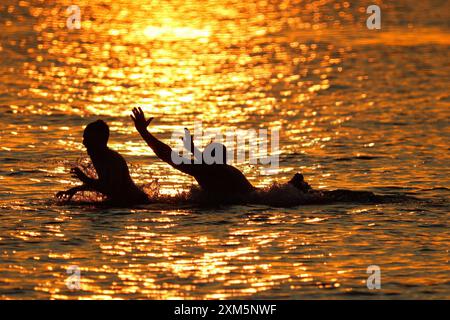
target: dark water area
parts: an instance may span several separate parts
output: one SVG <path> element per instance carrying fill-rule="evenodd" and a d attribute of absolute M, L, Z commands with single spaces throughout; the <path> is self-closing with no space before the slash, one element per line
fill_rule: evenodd
<path fill-rule="evenodd" d="M 450 180 L 449 1 L 234 1 L 76 1 L 81 10 L 81 30 L 69 30 L 66 25 L 68 1 L 1 1 L 0 10 L 0 299 L 143 299 L 325 299 L 423 299 L 450 298 L 449 245 Z M 138 105 L 155 118 L 151 130 L 170 145 L 172 131 L 202 121 L 203 126 L 222 130 L 237 129 L 280 128 L 280 161 L 278 169 L 268 176 L 262 166 L 245 162 L 236 164 L 256 187 L 265 188 L 265 193 L 252 203 L 208 206 L 177 200 L 196 182 L 157 159 L 136 132 L 129 117 L 130 109 Z M 111 126 L 110 147 L 122 154 L 129 163 L 133 180 L 162 201 L 132 208 L 116 208 L 94 204 L 95 196 L 87 194 L 66 205 L 53 199 L 56 192 L 77 184 L 68 172 L 73 165 L 88 165 L 81 137 L 86 124 L 101 117 Z M 328 203 L 306 203 L 300 194 L 272 185 L 285 183 L 298 171 L 317 190 L 345 189 L 379 194 L 383 201 L 332 201 Z M 382 30 L 367 30 L 365 9 L 374 2 L 382 9 Z M 67 267 L 74 265 L 81 269 L 81 289 L 73 292 L 66 287 Z M 369 290 L 366 284 L 370 264 L 381 267 L 381 290 Z"/>

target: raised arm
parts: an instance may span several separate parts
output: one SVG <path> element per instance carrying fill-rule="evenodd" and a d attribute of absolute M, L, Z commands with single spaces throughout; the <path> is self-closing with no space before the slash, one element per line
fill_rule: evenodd
<path fill-rule="evenodd" d="M 201 163 L 202 163 L 203 159 L 203 155 L 201 150 L 197 148 L 194 144 L 194 138 L 190 133 L 190 131 L 186 128 L 183 130 L 185 131 L 185 135 L 182 139 L 185 149 L 192 153 L 197 160 Z"/>
<path fill-rule="evenodd" d="M 144 140 L 148 145 L 155 153 L 161 160 L 169 164 L 173 167 L 185 173 L 192 175 L 193 173 L 193 165 L 188 164 L 184 163 L 178 164 L 174 163 L 173 158 L 178 157 L 169 146 L 158 139 L 151 134 L 147 129 L 148 126 L 153 119 L 153 117 L 146 119 L 144 113 L 140 107 L 133 109 L 131 117 L 134 122 L 136 129 Z"/>

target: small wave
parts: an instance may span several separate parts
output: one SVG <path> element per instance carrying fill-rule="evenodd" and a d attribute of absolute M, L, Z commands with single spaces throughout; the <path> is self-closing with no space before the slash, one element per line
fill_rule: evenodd
<path fill-rule="evenodd" d="M 421 191 L 449 191 L 450 189 L 450 188 L 444 187 L 432 187 L 434 188 L 421 189 Z"/>
<path fill-rule="evenodd" d="M 359 155 L 361 156 L 347 157 L 336 158 L 335 161 L 345 161 L 362 160 L 374 160 L 379 159 L 384 157 L 374 156 L 363 156 Z"/>
<path fill-rule="evenodd" d="M 6 175 L 11 176 L 19 176 L 33 174 L 42 173 L 46 173 L 46 171 L 44 170 L 38 169 L 35 169 L 31 170 L 22 170 L 11 172 Z"/>

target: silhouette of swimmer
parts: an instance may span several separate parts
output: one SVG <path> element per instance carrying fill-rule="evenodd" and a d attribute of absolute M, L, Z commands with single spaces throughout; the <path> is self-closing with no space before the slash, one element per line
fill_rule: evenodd
<path fill-rule="evenodd" d="M 137 130 L 148 145 L 162 161 L 166 162 L 174 168 L 184 173 L 194 177 L 203 191 L 221 196 L 238 195 L 245 195 L 257 189 L 246 179 L 241 171 L 234 167 L 227 164 L 226 153 L 226 149 L 224 145 L 216 143 L 212 144 L 213 150 L 211 154 L 215 160 L 216 151 L 223 157 L 218 161 L 212 161 L 211 165 L 204 161 L 201 151 L 195 148 L 191 138 L 191 144 L 188 148 L 199 161 L 193 163 L 189 160 L 181 161 L 179 165 L 172 160 L 175 158 L 181 158 L 168 145 L 159 140 L 150 133 L 147 129 L 153 118 L 145 119 L 145 115 L 141 108 L 134 108 L 131 116 Z"/>
<path fill-rule="evenodd" d="M 77 192 L 84 191 L 95 191 L 107 196 L 107 201 L 113 204 L 126 205 L 146 203 L 149 202 L 147 195 L 140 189 L 135 184 L 130 176 L 128 167 L 126 161 L 119 153 L 108 148 L 107 144 L 109 137 L 109 127 L 103 120 L 98 120 L 87 125 L 84 131 L 83 138 L 83 144 L 86 148 L 98 176 L 98 180 L 89 177 L 78 168 L 71 168 L 72 176 L 79 179 L 83 184 L 65 191 L 57 192 L 56 198 L 69 201 Z"/>
<path fill-rule="evenodd" d="M 388 201 L 392 201 L 392 199 L 400 199 L 395 197 L 383 196 L 377 195 L 372 192 L 368 191 L 358 191 L 342 189 L 330 190 L 314 190 L 308 183 L 304 181 L 303 175 L 297 172 L 292 179 L 287 183 L 290 184 L 302 192 L 311 196 L 307 202 L 321 204 L 339 202 L 353 202 L 382 203 Z"/>
<path fill-rule="evenodd" d="M 218 199 L 216 196 L 228 198 L 229 197 L 236 199 L 236 196 L 246 198 L 247 195 L 257 190 L 237 168 L 227 164 L 226 153 L 226 149 L 224 145 L 217 143 L 211 143 L 207 147 L 213 147 L 211 154 L 214 159 L 214 163 L 208 164 L 205 160 L 205 154 L 194 146 L 193 139 L 186 128 L 183 140 L 185 149 L 191 152 L 197 161 L 193 163 L 189 160 L 175 162 L 172 160 L 180 157 L 170 147 L 153 136 L 147 129 L 153 118 L 146 119 L 144 113 L 141 108 L 134 108 L 131 116 L 137 130 L 146 142 L 159 158 L 178 170 L 194 177 L 200 186 L 202 190 L 210 194 L 214 195 L 213 199 Z M 303 203 L 320 204 L 339 202 L 381 202 L 390 201 L 390 197 L 380 196 L 368 191 L 356 191 L 340 189 L 334 190 L 315 190 L 305 181 L 302 173 L 296 173 L 287 184 L 292 186 L 306 196 Z M 215 151 L 219 153 L 219 163 L 216 162 Z"/>
<path fill-rule="evenodd" d="M 312 191 L 312 187 L 306 182 L 305 183 L 304 178 L 302 174 L 298 173 L 297 172 L 294 176 L 294 177 L 287 183 L 292 185 L 296 188 L 304 193 L 308 193 L 308 192 Z"/>

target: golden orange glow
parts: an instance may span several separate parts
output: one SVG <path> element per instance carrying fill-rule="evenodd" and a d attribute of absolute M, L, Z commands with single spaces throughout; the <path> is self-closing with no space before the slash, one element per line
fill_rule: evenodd
<path fill-rule="evenodd" d="M 9 298 L 18 292 L 27 298 L 76 299 L 113 299 L 144 298 L 157 299 L 334 298 L 363 291 L 366 267 L 375 260 L 383 264 L 383 283 L 400 282 L 402 286 L 385 291 L 399 295 L 420 285 L 436 286 L 437 292 L 444 292 L 442 283 L 448 283 L 448 243 L 443 212 L 433 215 L 441 203 L 429 208 L 387 205 L 339 205 L 284 208 L 253 205 L 201 209 L 177 202 L 196 181 L 159 160 L 140 137 L 129 117 L 131 107 L 140 106 L 153 118 L 150 131 L 173 147 L 172 131 L 193 128 L 195 121 L 226 134 L 227 130 L 280 129 L 280 167 L 270 175 L 261 175 L 261 164 L 235 163 L 255 186 L 263 188 L 288 181 L 295 172 L 302 172 L 315 189 L 347 188 L 391 193 L 399 189 L 414 195 L 437 189 L 448 189 L 448 81 L 449 30 L 432 25 L 390 27 L 397 21 L 420 21 L 426 1 L 419 1 L 407 20 L 393 2 L 386 5 L 386 28 L 374 33 L 366 30 L 364 5 L 345 1 L 262 1 L 212 0 L 138 1 L 76 0 L 82 11 L 81 30 L 68 30 L 66 9 L 74 0 L 18 1 L 14 4 L 0 4 L 0 85 L 1 135 L 0 210 L 3 214 L 0 232 L 0 270 L 2 286 L 0 300 Z M 90 121 L 102 118 L 111 126 L 110 147 L 126 157 L 133 180 L 158 195 L 160 202 L 147 207 L 106 209 L 95 207 L 96 194 L 84 194 L 79 198 L 89 204 L 60 205 L 52 202 L 53 193 L 78 183 L 68 174 L 71 167 L 84 165 L 93 174 L 82 143 L 83 127 Z M 68 266 L 81 266 L 81 290 L 72 292 L 65 286 Z M 202 149 L 211 139 L 203 137 L 198 146 Z"/>
<path fill-rule="evenodd" d="M 143 34 L 150 39 L 159 39 L 163 41 L 170 41 L 188 39 L 207 38 L 210 36 L 210 32 L 207 30 L 188 28 L 190 27 L 161 27 L 149 26 L 144 29 Z"/>

